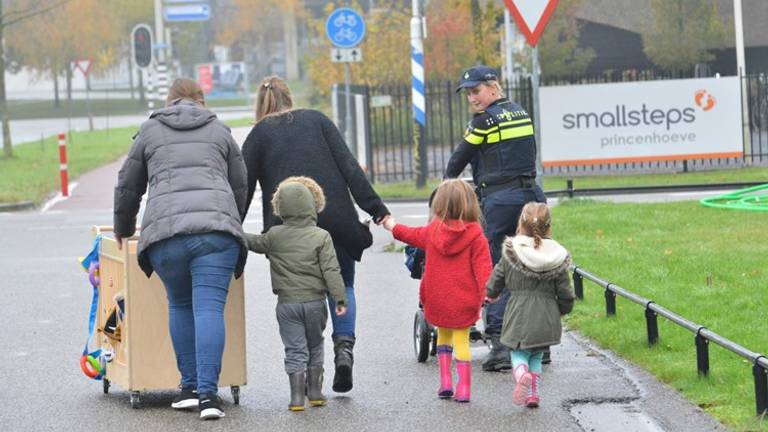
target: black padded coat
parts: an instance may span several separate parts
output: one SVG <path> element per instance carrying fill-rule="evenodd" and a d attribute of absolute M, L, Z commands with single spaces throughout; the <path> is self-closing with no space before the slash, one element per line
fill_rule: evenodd
<path fill-rule="evenodd" d="M 350 194 L 359 207 L 378 221 L 390 212 L 371 186 L 359 164 L 347 147 L 339 131 L 330 119 L 318 111 L 305 109 L 298 109 L 262 120 L 254 126 L 243 145 L 243 153 L 248 173 L 248 205 L 250 205 L 258 181 L 262 191 L 262 205 L 265 233 L 271 226 L 280 224 L 280 219 L 273 214 L 270 201 L 280 182 L 291 176 L 309 176 L 321 186 L 326 196 L 326 209 L 318 215 L 318 226 L 330 233 L 335 246 L 344 248 L 355 260 L 360 261 L 363 251 L 373 243 L 369 228 L 360 222 Z"/>

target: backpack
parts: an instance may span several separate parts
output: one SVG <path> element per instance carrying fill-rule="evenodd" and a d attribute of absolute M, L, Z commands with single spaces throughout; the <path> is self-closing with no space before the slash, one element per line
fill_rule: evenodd
<path fill-rule="evenodd" d="M 411 279 L 421 279 L 423 274 L 425 261 L 425 251 L 421 249 L 411 246 L 405 246 L 404 250 L 405 258 L 405 267 L 409 270 Z"/>

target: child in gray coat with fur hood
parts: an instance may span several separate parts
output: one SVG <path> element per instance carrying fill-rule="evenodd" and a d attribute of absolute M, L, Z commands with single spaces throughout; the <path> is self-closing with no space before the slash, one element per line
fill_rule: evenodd
<path fill-rule="evenodd" d="M 516 383 L 513 393 L 513 403 L 533 408 L 539 406 L 540 401 L 539 394 L 541 382 L 542 358 L 546 348 L 560 343 L 562 329 L 560 317 L 572 311 L 575 296 L 567 272 L 572 260 L 568 251 L 557 242 L 549 238 L 551 233 L 551 218 L 547 204 L 531 202 L 525 205 L 521 213 L 516 236 L 505 239 L 502 251 L 503 258 L 496 265 L 486 287 L 489 301 L 495 302 L 505 287 L 511 294 L 504 313 L 501 342 L 512 350 L 513 375 Z"/>
<path fill-rule="evenodd" d="M 285 370 L 289 377 L 291 399 L 288 407 L 292 411 L 303 411 L 305 404 L 305 392 L 311 406 L 325 406 L 326 399 L 322 392 L 324 349 L 324 331 L 328 316 L 326 297 L 330 294 L 336 302 L 336 314 L 340 316 L 346 313 L 346 292 L 330 234 L 317 226 L 317 214 L 324 209 L 325 199 L 322 188 L 310 177 L 289 177 L 280 183 L 272 199 L 272 207 L 283 223 L 271 227 L 264 235 L 246 234 L 249 249 L 257 253 L 266 254 L 270 262 L 272 290 L 278 297 L 276 312 L 280 333 L 285 349 Z"/>

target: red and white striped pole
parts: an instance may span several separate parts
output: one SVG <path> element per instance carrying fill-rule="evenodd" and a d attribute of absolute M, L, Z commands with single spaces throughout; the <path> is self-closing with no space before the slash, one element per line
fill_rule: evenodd
<path fill-rule="evenodd" d="M 68 197 L 68 174 L 67 165 L 66 142 L 66 137 L 65 133 L 59 133 L 58 136 L 59 149 L 60 167 L 61 189 L 61 193 L 63 197 Z"/>

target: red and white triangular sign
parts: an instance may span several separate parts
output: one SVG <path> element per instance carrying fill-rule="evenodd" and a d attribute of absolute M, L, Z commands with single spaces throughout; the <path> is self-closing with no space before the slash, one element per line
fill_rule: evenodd
<path fill-rule="evenodd" d="M 504 0 L 505 4 L 514 18 L 519 28 L 531 46 L 536 46 L 537 43 L 543 32 L 544 28 L 557 5 L 558 0 Z"/>
<path fill-rule="evenodd" d="M 92 63 L 91 59 L 78 59 L 73 61 L 72 60 L 73 69 L 79 69 L 83 74 L 87 76 L 90 70 Z"/>

